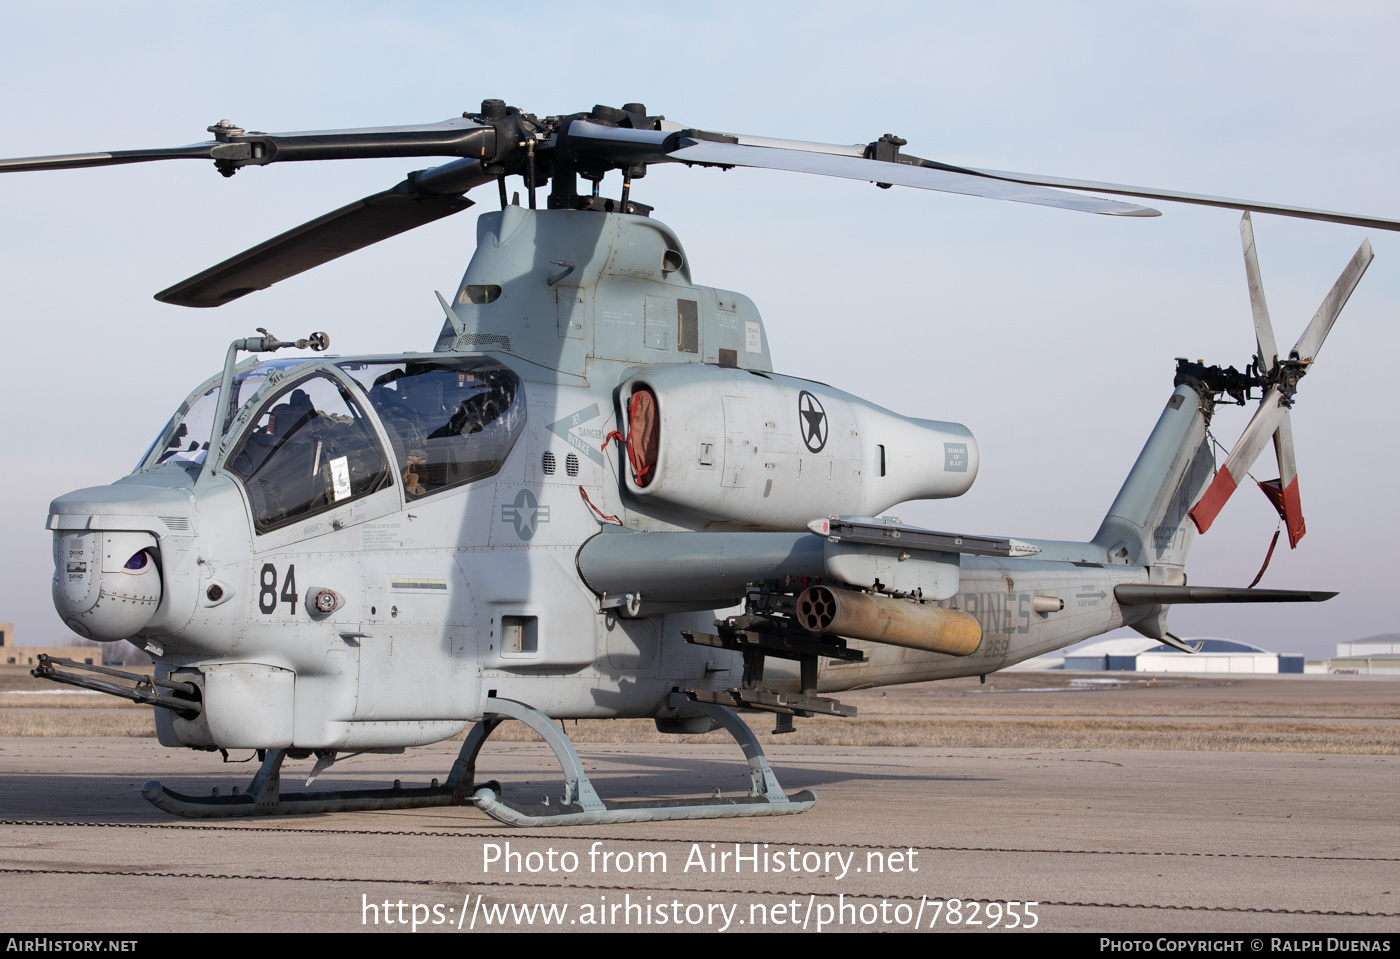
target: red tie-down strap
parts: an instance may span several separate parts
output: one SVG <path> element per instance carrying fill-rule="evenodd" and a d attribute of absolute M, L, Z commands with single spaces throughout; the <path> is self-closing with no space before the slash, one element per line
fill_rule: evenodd
<path fill-rule="evenodd" d="M 659 420 L 655 395 L 650 389 L 643 387 L 634 393 L 628 405 L 628 435 L 624 437 L 619 431 L 613 430 L 606 436 L 602 445 L 603 450 L 615 440 L 626 450 L 635 485 L 639 487 L 647 487 L 653 478 L 659 446 Z"/>
<path fill-rule="evenodd" d="M 624 524 L 620 518 L 614 515 L 605 513 L 593 503 L 591 499 L 588 495 L 584 486 L 580 485 L 579 490 L 584 501 L 595 514 L 601 519 L 605 521 L 616 525 L 623 526 Z"/>

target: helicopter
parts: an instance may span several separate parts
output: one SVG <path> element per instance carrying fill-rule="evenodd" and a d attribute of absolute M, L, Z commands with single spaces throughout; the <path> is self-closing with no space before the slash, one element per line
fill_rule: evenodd
<path fill-rule="evenodd" d="M 542 118 L 491 98 L 456 119 L 397 127 L 267 135 L 221 120 L 208 140 L 181 147 L 0 160 L 0 173 L 183 159 L 211 160 L 223 177 L 270 163 L 365 158 L 452 158 L 252 248 L 155 294 L 165 304 L 213 309 L 379 241 L 468 209 L 494 181 L 499 208 L 478 216 L 476 248 L 428 352 L 333 357 L 324 331 L 285 341 L 263 328 L 228 345 L 223 367 L 190 391 L 129 476 L 52 502 L 54 607 L 71 630 L 97 642 L 130 641 L 153 656 L 151 676 L 48 658 L 35 675 L 152 705 L 162 745 L 203 750 L 257 749 L 263 761 L 245 791 L 192 797 L 148 781 L 143 796 L 172 815 L 207 818 L 470 804 L 512 826 L 564 825 L 795 814 L 816 804 L 810 789 L 787 795 L 740 711 L 770 713 L 783 733 L 799 718 L 854 716 L 833 692 L 988 673 L 1125 625 L 1188 653 L 1198 651 L 1166 628 L 1173 604 L 1326 601 L 1334 592 L 1188 586 L 1185 560 L 1272 438 L 1280 477 L 1261 484 L 1295 548 L 1305 533 L 1289 413 L 1300 383 L 1373 256 L 1365 241 L 1290 351 L 1279 351 L 1264 295 L 1249 211 L 1400 230 L 1393 220 L 1108 183 L 959 167 L 911 155 L 894 134 L 850 146 L 696 130 L 652 114 L 640 102 Z M 899 502 L 957 497 L 969 491 L 981 465 L 976 437 L 962 424 L 904 416 L 829 385 L 777 372 L 758 307 L 744 294 L 695 284 L 681 239 L 631 193 L 654 164 L 777 169 L 1118 216 L 1159 216 L 1152 208 L 1082 192 L 1238 209 L 1258 352 L 1243 370 L 1179 359 L 1170 397 L 1097 533 L 1082 543 L 915 528 L 885 514 Z M 603 801 L 559 720 L 649 717 L 663 733 L 729 732 L 749 761 L 748 794 L 677 800 Z M 467 732 L 445 780 L 420 787 L 283 793 L 284 762 L 312 760 L 306 787 L 339 760 L 438 742 Z M 521 720 L 549 744 L 565 775 L 561 795 L 523 804 L 476 774 L 481 747 L 505 719 Z M 1207 429 L 1218 404 L 1253 402 L 1255 416 L 1218 470 Z M 601 190 L 612 173 L 622 178 L 616 199 Z"/>

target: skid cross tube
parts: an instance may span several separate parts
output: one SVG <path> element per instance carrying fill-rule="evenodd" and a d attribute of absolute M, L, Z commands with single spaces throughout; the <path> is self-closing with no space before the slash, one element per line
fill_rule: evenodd
<path fill-rule="evenodd" d="M 564 771 L 565 785 L 559 804 L 520 805 L 502 800 L 499 787 L 489 783 L 476 790 L 473 797 L 479 809 L 505 823 L 518 826 L 555 826 L 786 815 L 804 812 L 817 802 L 816 794 L 809 789 L 787 796 L 778 782 L 755 735 L 735 712 L 723 706 L 694 702 L 679 694 L 672 694 L 669 705 L 701 713 L 727 730 L 741 746 L 749 765 L 751 785 L 747 796 L 653 801 L 603 802 L 589 780 L 572 743 L 548 716 L 531 706 L 508 699 L 491 698 L 484 720 L 469 735 L 453 773 L 461 766 L 464 781 L 474 772 L 475 757 L 499 720 L 512 717 L 526 723 L 547 742 Z"/>

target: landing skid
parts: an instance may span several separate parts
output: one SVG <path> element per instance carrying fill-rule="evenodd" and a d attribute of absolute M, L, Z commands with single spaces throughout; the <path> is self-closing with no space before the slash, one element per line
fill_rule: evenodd
<path fill-rule="evenodd" d="M 402 787 L 396 782 L 394 788 L 281 794 L 280 772 L 287 750 L 270 749 L 245 793 L 192 797 L 171 791 L 154 780 L 143 784 L 142 795 L 159 809 L 188 818 L 218 818 L 417 808 L 473 804 L 498 821 L 517 826 L 555 826 L 786 815 L 804 812 L 817 802 L 815 793 L 806 789 L 789 796 L 783 792 L 754 734 L 735 712 L 723 706 L 689 701 L 682 695 L 673 704 L 705 715 L 726 729 L 743 749 L 750 768 L 750 790 L 746 796 L 656 801 L 603 802 L 597 794 L 570 740 L 548 716 L 531 706 L 508 699 L 492 699 L 492 706 L 467 737 L 445 783 L 421 787 Z M 545 796 L 538 805 L 521 805 L 502 800 L 500 786 L 493 782 L 475 784 L 476 760 L 489 735 L 507 718 L 525 722 L 549 744 L 564 773 L 564 789 L 555 803 Z"/>

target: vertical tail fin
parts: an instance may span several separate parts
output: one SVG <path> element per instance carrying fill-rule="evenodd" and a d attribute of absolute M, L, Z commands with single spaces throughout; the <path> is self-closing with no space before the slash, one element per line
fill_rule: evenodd
<path fill-rule="evenodd" d="M 1210 481 L 1213 462 L 1206 428 L 1212 400 L 1203 397 L 1185 382 L 1176 388 L 1093 540 L 1117 559 L 1133 565 L 1183 567 L 1196 530 L 1186 514 Z"/>

